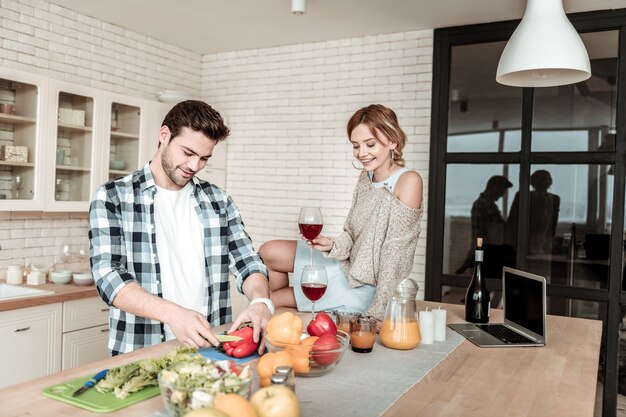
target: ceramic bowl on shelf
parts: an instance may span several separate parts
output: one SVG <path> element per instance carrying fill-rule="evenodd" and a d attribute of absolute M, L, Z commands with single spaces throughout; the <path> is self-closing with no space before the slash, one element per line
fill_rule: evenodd
<path fill-rule="evenodd" d="M 309 344 L 294 344 L 282 343 L 274 341 L 265 334 L 265 344 L 269 352 L 285 350 L 290 354 L 295 361 L 299 361 L 303 356 L 308 357 L 304 361 L 309 364 L 307 373 L 294 367 L 295 375 L 305 377 L 315 377 L 323 375 L 329 372 L 339 363 L 350 343 L 350 338 L 349 334 L 339 329 L 336 334 L 337 340 L 336 347 L 332 348 L 321 346 L 318 348 Z M 301 342 L 309 337 L 307 333 L 303 332 L 300 339 Z"/>
<path fill-rule="evenodd" d="M 94 280 L 92 274 L 89 272 L 81 272 L 79 273 L 74 273 L 73 276 L 73 280 L 76 285 L 85 286 L 93 285 L 94 284 Z"/>
<path fill-rule="evenodd" d="M 62 285 L 65 284 L 69 284 L 72 280 L 72 275 L 73 275 L 72 271 L 66 270 L 57 270 L 59 271 L 54 271 L 50 272 L 50 278 L 53 283 Z"/>
<path fill-rule="evenodd" d="M 125 161 L 117 160 L 111 160 L 110 159 L 109 164 L 110 169 L 117 170 L 122 170 L 126 168 L 126 163 Z"/>

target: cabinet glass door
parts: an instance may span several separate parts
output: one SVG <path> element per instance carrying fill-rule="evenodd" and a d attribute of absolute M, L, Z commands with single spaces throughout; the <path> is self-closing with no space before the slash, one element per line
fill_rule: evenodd
<path fill-rule="evenodd" d="M 39 85 L 2 77 L 0 72 L 0 200 L 34 200 L 38 191 L 37 187 L 36 160 L 38 154 L 38 115 Z"/>
<path fill-rule="evenodd" d="M 88 202 L 91 197 L 91 188 L 93 168 L 94 132 L 94 98 L 87 96 L 60 91 L 57 96 L 58 102 L 58 111 L 56 135 L 55 174 L 55 185 L 54 202 Z"/>
<path fill-rule="evenodd" d="M 141 124 L 141 111 L 140 107 L 124 104 L 117 102 L 111 102 L 111 109 L 109 155 L 108 179 L 111 180 L 121 177 L 139 168 L 139 159 Z"/>

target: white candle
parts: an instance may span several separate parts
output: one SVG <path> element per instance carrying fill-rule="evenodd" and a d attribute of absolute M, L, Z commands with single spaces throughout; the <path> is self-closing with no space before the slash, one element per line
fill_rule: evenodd
<path fill-rule="evenodd" d="M 434 316 L 432 311 L 425 310 L 427 311 L 419 311 L 419 324 L 421 336 L 421 344 L 433 344 L 434 338 Z"/>
<path fill-rule="evenodd" d="M 440 308 L 432 310 L 434 317 L 434 341 L 446 341 L 446 310 Z"/>

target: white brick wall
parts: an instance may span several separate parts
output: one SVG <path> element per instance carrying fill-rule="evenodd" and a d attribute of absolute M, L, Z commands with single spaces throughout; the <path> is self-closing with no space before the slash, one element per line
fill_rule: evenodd
<path fill-rule="evenodd" d="M 300 207 L 306 205 L 322 206 L 325 224 L 324 233 L 331 236 L 340 232 L 351 201 L 353 188 L 359 173 L 351 166 L 352 150 L 347 141 L 345 127 L 348 119 L 358 108 L 373 103 L 381 103 L 394 109 L 409 139 L 404 155 L 408 165 L 422 173 L 427 197 L 429 148 L 432 45 L 433 31 L 410 32 L 208 55 L 202 57 L 202 95 L 227 117 L 233 133 L 228 140 L 227 189 L 239 206 L 256 247 L 265 241 L 278 238 L 293 239 L 298 237 L 297 218 Z M 425 216 L 412 275 L 420 284 L 420 294 L 423 298 L 425 257 L 426 221 Z"/>
<path fill-rule="evenodd" d="M 175 89 L 198 93 L 200 82 L 201 56 L 197 54 L 92 18 L 41 0 L 0 0 L 0 66 L 33 72 L 53 78 L 123 94 L 156 100 L 156 92 L 166 89 Z"/>
<path fill-rule="evenodd" d="M 0 66 L 41 74 L 48 77 L 137 97 L 156 100 L 156 92 L 167 89 L 185 90 L 199 95 L 201 60 L 200 55 L 94 19 L 43 1 L 35 0 L 0 0 Z M 0 280 L 5 279 L 7 266 L 12 264 L 23 265 L 33 262 L 37 265 L 46 265 L 54 262 L 54 256 L 64 244 L 69 244 L 75 253 L 79 247 L 88 245 L 87 234 L 88 223 L 86 214 L 72 213 L 42 213 L 0 212 Z M 68 267 L 75 271 L 88 268 L 86 263 L 79 263 L 76 259 Z M 0 141 L 3 136 L 0 128 Z"/>
<path fill-rule="evenodd" d="M 55 78 L 129 95 L 153 99 L 156 92 L 167 88 L 198 92 L 201 85 L 201 96 L 225 115 L 232 130 L 228 151 L 227 189 L 238 204 L 256 247 L 265 241 L 277 238 L 296 238 L 298 234 L 296 221 L 299 208 L 304 205 L 321 205 L 325 218 L 325 233 L 332 235 L 339 233 L 348 209 L 358 172 L 350 164 L 352 154 L 346 138 L 345 125 L 350 115 L 360 107 L 376 102 L 394 108 L 409 138 L 405 151 L 406 164 L 422 173 L 427 197 L 431 88 L 432 30 L 355 38 L 201 56 L 39 0 L 0 0 L 0 65 L 38 73 Z M 51 258 L 49 243 L 56 246 L 66 242 L 76 248 L 86 241 L 87 222 L 84 214 L 0 213 L 0 279 L 4 278 L 7 264 L 29 262 L 44 263 Z M 413 275 L 420 283 L 420 295 L 423 296 L 426 217 L 424 217 Z M 42 234 L 26 238 L 18 232 L 36 223 Z M 65 222 L 60 230 L 57 222 Z"/>

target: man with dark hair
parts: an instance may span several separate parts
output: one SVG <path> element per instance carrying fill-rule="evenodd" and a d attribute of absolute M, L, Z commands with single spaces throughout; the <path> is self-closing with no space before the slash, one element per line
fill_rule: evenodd
<path fill-rule="evenodd" d="M 482 237 L 486 243 L 495 244 L 501 244 L 504 237 L 504 227 L 505 221 L 496 203 L 506 192 L 508 188 L 512 187 L 512 183 L 505 177 L 500 175 L 490 177 L 484 190 L 474 202 L 471 209 L 472 240 L 475 244 L 477 237 Z"/>
<path fill-rule="evenodd" d="M 501 271 L 500 266 L 496 264 L 495 259 L 508 252 L 509 247 L 503 245 L 505 220 L 502 215 L 500 210 L 495 202 L 502 197 L 513 184 L 505 177 L 501 175 L 496 175 L 489 178 L 484 190 L 473 203 L 471 209 L 471 216 L 472 238 L 469 251 L 464 261 L 456 271 L 456 274 L 461 274 L 468 268 L 474 264 L 474 250 L 477 237 L 484 238 L 485 263 L 486 267 L 495 266 L 496 275 Z M 483 270 L 488 276 L 492 276 L 492 271 Z M 486 261 L 489 259 L 494 261 L 490 264 Z M 495 256 L 496 252 L 500 255 Z"/>
<path fill-rule="evenodd" d="M 104 184 L 96 192 L 90 207 L 90 231 L 91 266 L 99 295 L 110 307 L 109 348 L 114 355 L 175 338 L 192 348 L 219 344 L 210 328 L 232 321 L 229 270 L 235 276 L 238 290 L 252 300 L 249 306 L 233 323 L 231 331 L 243 322 L 252 322 L 256 341 L 273 313 L 273 305 L 270 301 L 266 267 L 254 249 L 250 238 L 245 230 L 238 208 L 227 193 L 214 185 L 196 178 L 195 174 L 203 168 L 218 142 L 223 140 L 230 134 L 220 114 L 203 101 L 188 100 L 175 105 L 166 116 L 159 132 L 159 144 L 153 159 L 142 168 L 124 177 Z"/>

